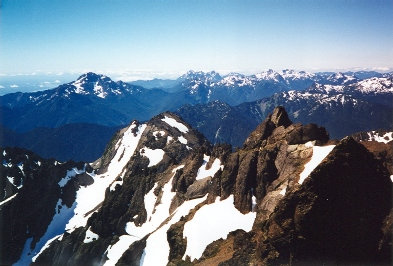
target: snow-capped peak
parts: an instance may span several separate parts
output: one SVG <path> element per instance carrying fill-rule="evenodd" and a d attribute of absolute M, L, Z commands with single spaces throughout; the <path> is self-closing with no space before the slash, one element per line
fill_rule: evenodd
<path fill-rule="evenodd" d="M 95 95 L 100 98 L 106 98 L 110 94 L 115 94 L 117 95 L 122 93 L 123 88 L 120 83 L 116 83 L 108 77 L 104 75 L 97 74 L 89 72 L 82 75 L 75 81 L 69 84 L 74 87 L 75 90 L 65 89 L 66 97 L 72 92 L 78 94 L 87 95 L 91 94 Z"/>
<path fill-rule="evenodd" d="M 368 94 L 369 93 L 392 93 L 393 91 L 393 78 L 380 78 L 374 77 L 372 78 L 366 79 L 359 82 L 355 84 L 353 84 L 354 89 L 357 91 Z"/>
<path fill-rule="evenodd" d="M 296 71 L 292 69 L 283 69 L 279 74 L 285 79 L 293 79 L 291 80 L 300 79 L 311 79 L 315 77 L 315 75 L 311 73 L 309 73 L 305 71 Z"/>
<path fill-rule="evenodd" d="M 189 70 L 188 72 L 180 77 L 180 79 L 191 80 L 196 80 L 204 82 L 215 82 L 221 80 L 221 76 L 217 72 L 213 71 L 208 72 L 198 71 Z"/>
<path fill-rule="evenodd" d="M 357 82 L 358 80 L 355 76 L 351 75 L 347 75 L 341 72 L 336 72 L 338 73 L 334 73 L 327 77 L 327 80 L 329 84 L 336 85 L 348 85 Z"/>
<path fill-rule="evenodd" d="M 224 76 L 222 80 L 216 84 L 220 85 L 229 86 L 233 86 L 235 85 L 240 87 L 245 86 L 252 86 L 253 84 L 253 82 L 251 78 L 242 74 L 238 73 L 229 73 L 228 75 Z"/>
<path fill-rule="evenodd" d="M 262 80 L 269 80 L 277 82 L 283 81 L 283 77 L 277 72 L 271 69 L 269 69 L 269 70 L 261 72 L 255 75 L 256 78 Z"/>

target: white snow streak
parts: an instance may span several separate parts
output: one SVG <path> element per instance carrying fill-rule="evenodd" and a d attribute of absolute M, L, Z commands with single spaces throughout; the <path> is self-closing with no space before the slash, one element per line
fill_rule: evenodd
<path fill-rule="evenodd" d="M 312 157 L 309 162 L 305 164 L 304 169 L 300 175 L 299 182 L 297 183 L 302 184 L 304 181 L 310 174 L 322 161 L 333 149 L 336 145 L 330 145 L 326 146 L 313 146 L 313 152 Z"/>
<path fill-rule="evenodd" d="M 179 138 L 178 136 L 178 141 L 183 144 L 187 144 L 188 143 L 187 139 L 182 136 L 180 136 Z"/>
<path fill-rule="evenodd" d="M 70 220 L 66 227 L 67 232 L 69 230 L 73 231 L 75 228 L 85 226 L 88 219 L 93 212 L 92 211 L 104 200 L 106 188 L 119 176 L 135 151 L 141 136 L 146 127 L 146 124 L 139 125 L 136 137 L 132 131 L 136 124 L 133 124 L 125 131 L 123 137 L 119 140 L 116 154 L 109 164 L 107 172 L 100 175 L 91 175 L 94 180 L 93 184 L 86 187 L 81 187 L 77 192 L 75 214 Z"/>
<path fill-rule="evenodd" d="M 187 133 L 189 129 L 183 124 L 177 121 L 173 118 L 172 118 L 165 116 L 165 118 L 161 119 L 161 120 L 165 122 L 172 127 L 174 127 L 176 128 L 183 133 Z"/>
<path fill-rule="evenodd" d="M 0 202 L 0 206 L 11 200 L 16 197 L 18 193 L 17 193 L 12 196 Z"/>
<path fill-rule="evenodd" d="M 58 239 L 63 235 L 56 235 L 56 236 L 46 242 L 45 244 L 37 254 L 38 255 L 36 255 L 32 258 L 32 262 L 35 262 L 37 258 L 41 255 L 42 252 L 48 248 L 53 241 Z"/>
<path fill-rule="evenodd" d="M 17 264 L 24 265 L 28 262 L 29 263 L 37 258 L 40 253 L 49 246 L 51 242 L 62 235 L 65 229 L 67 222 L 73 216 L 76 203 L 75 203 L 69 208 L 63 204 L 61 199 L 59 199 L 56 205 L 55 211 L 55 215 L 53 216 L 52 220 L 48 226 L 45 233 L 36 244 L 34 249 L 30 251 L 30 248 L 25 248 Z M 26 243 L 29 241 L 28 239 Z"/>

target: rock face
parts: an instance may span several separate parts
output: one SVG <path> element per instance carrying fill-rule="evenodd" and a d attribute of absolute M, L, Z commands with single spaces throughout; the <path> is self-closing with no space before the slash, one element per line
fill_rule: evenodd
<path fill-rule="evenodd" d="M 174 114 L 164 112 L 146 123 L 134 122 L 114 136 L 102 157 L 91 165 L 94 169 L 94 174 L 89 170 L 69 179 L 64 187 L 59 184 L 55 190 L 62 195 L 67 205 L 57 204 L 66 210 L 68 205 L 74 208 L 59 236 L 54 236 L 34 259 L 34 264 L 41 265 L 204 265 L 252 265 L 389 264 L 391 252 L 391 225 L 393 221 L 391 198 L 392 186 L 386 164 L 381 161 L 387 158 L 371 152 L 350 137 L 339 142 L 329 141 L 329 136 L 325 129 L 314 124 L 303 125 L 291 123 L 284 108 L 278 106 L 250 135 L 241 148 L 235 151 L 228 145 L 210 145 L 205 138 Z M 24 240 L 19 242 L 19 247 L 23 247 Z"/>
<path fill-rule="evenodd" d="M 297 190 L 291 192 L 282 200 L 273 214 L 262 228 L 263 234 L 259 248 L 264 264 L 290 264 L 295 265 L 314 264 L 341 264 L 345 265 L 372 264 L 379 260 L 391 258 L 380 258 L 379 242 L 383 235 L 381 224 L 390 211 L 392 190 L 387 171 L 363 146 L 349 138 L 341 141 L 329 155 Z"/>
<path fill-rule="evenodd" d="M 15 148 L 8 148 L 4 149 L 0 149 L 0 156 L 2 163 L 0 166 L 0 235 L 0 264 L 5 265 L 9 265 L 17 261 L 23 250 L 25 245 L 34 250 L 36 246 L 40 248 L 44 245 L 39 243 L 41 239 L 47 238 L 46 234 L 47 228 L 56 212 L 59 202 L 63 202 L 64 208 L 71 207 L 75 191 L 74 187 L 83 177 L 82 173 L 91 170 L 87 164 L 74 162 L 60 163 L 54 160 L 46 160 L 26 150 Z M 68 170 L 70 174 L 75 173 L 75 180 L 62 188 L 57 184 L 68 174 Z"/>

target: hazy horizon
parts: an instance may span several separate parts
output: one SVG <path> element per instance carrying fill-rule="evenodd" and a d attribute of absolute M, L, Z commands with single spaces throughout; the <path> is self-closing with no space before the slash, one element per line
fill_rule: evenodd
<path fill-rule="evenodd" d="M 288 69 L 305 70 L 310 72 L 365 69 L 390 72 L 393 68 L 393 21 L 391 17 L 393 10 L 393 2 L 385 0 L 369 1 L 364 0 L 298 1 L 249 0 L 245 1 L 223 0 L 120 1 L 86 0 L 52 1 L 2 0 L 0 8 L 1 13 L 0 34 L 0 73 L 7 76 L 20 73 L 47 72 L 70 72 L 81 73 L 89 71 L 107 74 L 114 73 L 134 73 L 136 78 L 174 77 L 190 69 L 206 71 L 214 70 L 220 73 L 237 72 L 248 74 L 256 73 L 270 68 L 275 70 Z"/>

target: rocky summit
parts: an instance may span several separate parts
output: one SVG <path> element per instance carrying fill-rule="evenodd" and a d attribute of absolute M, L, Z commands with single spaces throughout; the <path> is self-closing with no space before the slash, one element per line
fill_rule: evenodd
<path fill-rule="evenodd" d="M 314 124 L 293 124 L 284 108 L 278 106 L 249 136 L 241 147 L 233 151 L 230 145 L 218 144 L 213 146 L 199 133 L 177 115 L 167 112 L 154 117 L 147 123 L 134 121 L 127 127 L 118 131 L 109 143 L 102 157 L 91 164 L 44 160 L 30 153 L 21 156 L 21 151 L 4 150 L 0 184 L 4 191 L 0 205 L 1 236 L 0 257 L 0 264 L 67 265 L 390 265 L 392 252 L 392 227 L 393 221 L 392 200 L 392 153 L 382 146 L 377 149 L 349 137 L 339 141 L 329 140 L 329 134 L 325 129 Z"/>

